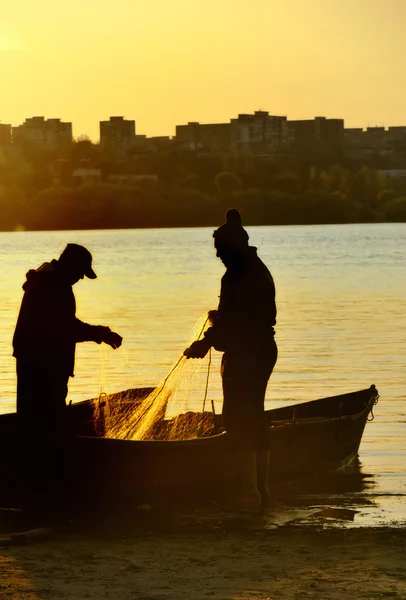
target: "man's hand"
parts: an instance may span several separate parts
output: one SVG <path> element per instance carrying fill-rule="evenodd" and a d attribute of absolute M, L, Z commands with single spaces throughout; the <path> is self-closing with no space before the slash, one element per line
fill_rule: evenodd
<path fill-rule="evenodd" d="M 106 331 L 103 337 L 103 342 L 109 345 L 114 349 L 116 349 L 120 347 L 122 343 L 123 338 L 117 333 L 114 332 L 110 330 L 109 330 L 107 331 Z"/>
<path fill-rule="evenodd" d="M 210 325 L 214 325 L 218 319 L 218 310 L 210 310 L 208 313 L 208 318 Z"/>
<path fill-rule="evenodd" d="M 198 340 L 192 343 L 190 347 L 185 350 L 183 354 L 188 358 L 204 358 L 209 350 L 210 349 L 210 345 L 207 340 L 203 339 L 202 340 Z"/>

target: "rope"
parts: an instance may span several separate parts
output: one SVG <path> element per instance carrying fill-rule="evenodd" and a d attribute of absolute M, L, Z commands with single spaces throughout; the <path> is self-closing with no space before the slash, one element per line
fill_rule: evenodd
<path fill-rule="evenodd" d="M 178 360 L 177 362 L 168 374 L 159 388 L 163 388 L 168 380 L 169 378 L 184 358 L 183 354 Z"/>
<path fill-rule="evenodd" d="M 168 374 L 159 388 L 163 388 L 168 380 L 169 378 L 178 366 L 183 359 L 185 358 L 184 355 L 181 355 L 177 362 Z M 209 318 L 209 316 L 208 315 L 198 335 L 197 339 L 199 340 L 202 334 L 203 333 Z M 207 391 L 207 385 L 206 387 L 206 393 Z"/>
<path fill-rule="evenodd" d="M 203 333 L 207 323 L 209 319 L 209 314 L 207 314 L 207 316 L 201 329 L 199 334 L 198 335 L 197 340 L 199 340 L 202 334 Z"/>
<path fill-rule="evenodd" d="M 164 387 L 169 378 L 178 366 L 183 359 L 185 358 L 183 354 L 182 354 L 174 366 L 168 374 L 161 385 L 160 385 L 158 389 L 160 389 Z M 198 335 L 197 340 L 199 340 L 206 326 L 209 317 L 208 315 Z"/>
<path fill-rule="evenodd" d="M 104 392 L 100 392 L 98 399 L 97 409 L 97 413 L 96 430 L 99 438 L 103 436 L 104 428 L 105 416 L 103 415 L 102 417 L 102 408 L 107 405 L 107 394 Z M 103 396 L 105 399 L 103 403 L 102 401 Z"/>
<path fill-rule="evenodd" d="M 209 358 L 207 372 L 205 388 L 202 410 L 202 420 L 199 426 L 197 432 L 198 437 L 203 433 L 204 429 L 204 416 L 205 408 L 207 397 L 209 380 L 211 364 L 212 357 L 211 348 L 209 350 Z M 209 319 L 209 313 L 207 316 L 199 334 L 196 340 L 199 340 L 201 336 L 205 329 L 207 323 Z"/>
<path fill-rule="evenodd" d="M 204 414 L 206 401 L 207 397 L 208 390 L 208 386 L 210 373 L 211 363 L 212 358 L 211 347 L 209 350 L 209 359 L 208 364 L 206 381 L 205 390 L 204 396 L 202 413 Z"/>
<path fill-rule="evenodd" d="M 375 417 L 374 418 L 373 407 L 378 403 L 379 397 L 380 397 L 378 391 L 376 397 L 372 406 L 369 414 L 367 418 L 368 423 L 369 422 L 373 421 Z M 370 414 L 371 416 L 372 417 L 368 418 Z"/>
<path fill-rule="evenodd" d="M 206 380 L 204 396 L 202 410 L 202 419 L 198 429 L 197 434 L 200 436 L 204 431 L 204 416 L 205 408 L 207 397 L 209 380 L 211 365 L 212 356 L 211 347 L 209 350 L 209 359 L 208 363 Z"/>

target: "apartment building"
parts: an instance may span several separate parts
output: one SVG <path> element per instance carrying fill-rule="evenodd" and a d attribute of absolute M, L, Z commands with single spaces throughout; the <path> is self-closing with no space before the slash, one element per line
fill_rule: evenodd
<path fill-rule="evenodd" d="M 62 122 L 61 119 L 54 118 L 50 119 L 46 119 L 42 116 L 27 118 L 23 124 L 12 128 L 12 144 L 18 146 L 26 146 L 50 150 L 55 150 L 59 148 L 69 146 L 73 142 L 72 129 L 72 123 L 68 122 Z"/>

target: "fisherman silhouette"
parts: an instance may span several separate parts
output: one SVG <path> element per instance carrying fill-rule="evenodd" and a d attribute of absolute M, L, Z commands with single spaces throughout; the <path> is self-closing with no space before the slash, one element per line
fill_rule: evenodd
<path fill-rule="evenodd" d="M 58 259 L 43 264 L 36 270 L 29 270 L 23 287 L 24 293 L 13 339 L 13 355 L 16 359 L 17 373 L 17 413 L 23 441 L 23 470 L 28 478 L 35 477 L 39 487 L 46 488 L 48 480 L 62 476 L 61 454 L 66 432 L 66 401 L 69 377 L 74 377 L 75 343 L 87 341 L 109 344 L 114 349 L 120 347 L 123 337 L 106 327 L 90 325 L 79 320 L 76 316 L 76 305 L 72 286 L 84 277 L 95 279 L 96 275 L 92 267 L 92 256 L 85 247 L 75 244 L 68 244 Z"/>
<path fill-rule="evenodd" d="M 233 445 L 240 488 L 231 503 L 237 508 L 257 509 L 269 496 L 269 435 L 265 418 L 264 404 L 266 388 L 277 359 L 277 347 L 274 339 L 276 319 L 275 288 L 271 273 L 257 255 L 257 249 L 248 245 L 249 236 L 242 226 L 240 213 L 235 209 L 230 209 L 226 214 L 226 222 L 213 233 L 216 255 L 225 265 L 226 271 L 221 280 L 221 290 L 218 310 L 209 313 L 211 323 L 202 340 L 195 341 L 184 353 L 187 358 L 203 358 L 211 347 L 223 352 L 221 372 L 223 391 L 223 423 Z"/>

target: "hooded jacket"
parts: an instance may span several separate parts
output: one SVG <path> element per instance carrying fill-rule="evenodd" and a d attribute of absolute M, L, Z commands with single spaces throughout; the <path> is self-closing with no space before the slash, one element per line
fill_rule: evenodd
<path fill-rule="evenodd" d="M 232 269 L 228 268 L 221 281 L 221 289 L 219 305 L 212 327 L 207 330 L 205 337 L 215 349 L 222 351 L 233 352 L 240 354 L 262 354 L 273 344 L 274 334 L 274 326 L 276 322 L 275 286 L 271 273 L 258 256 L 255 247 L 248 247 L 247 256 L 238 269 Z"/>
<path fill-rule="evenodd" d="M 58 261 L 53 260 L 49 263 L 45 263 L 36 270 L 29 270 L 26 275 L 26 282 L 22 285 L 24 293 L 13 339 L 13 355 L 18 359 L 27 360 L 33 365 L 37 364 L 43 366 L 49 364 L 49 368 L 57 368 L 58 372 L 68 377 L 74 375 L 75 346 L 77 342 L 90 341 L 101 343 L 105 327 L 89 325 L 76 318 L 76 303 L 71 284 L 67 282 L 58 266 Z"/>

